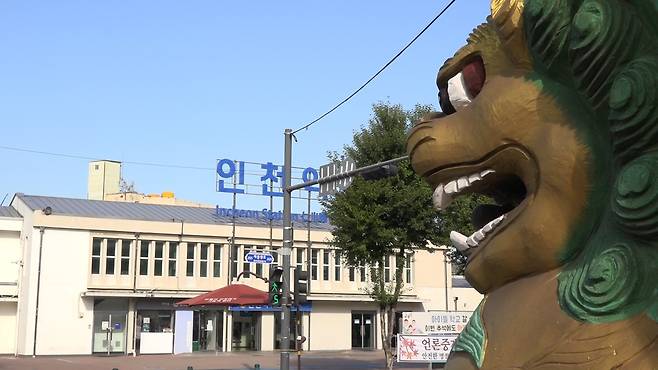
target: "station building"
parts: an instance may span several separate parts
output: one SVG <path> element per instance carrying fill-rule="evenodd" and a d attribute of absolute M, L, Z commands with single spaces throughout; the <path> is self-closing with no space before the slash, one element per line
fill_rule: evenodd
<path fill-rule="evenodd" d="M 278 264 L 277 250 L 282 244 L 282 228 L 279 222 L 260 218 L 228 217 L 209 207 L 53 197 L 16 194 L 8 207 L 0 208 L 0 353 L 22 355 L 60 355 L 182 353 L 197 351 L 275 350 L 279 348 L 280 313 L 270 305 L 191 310 L 174 307 L 176 302 L 234 283 L 241 272 L 248 271 L 267 277 L 270 266 L 246 262 L 248 251 L 271 251 Z M 308 350 L 381 349 L 378 307 L 365 292 L 370 278 L 367 267 L 346 267 L 330 245 L 331 225 L 321 222 L 305 222 L 295 227 L 291 265 L 311 270 L 309 302 L 293 314 L 302 318 L 301 334 L 309 338 L 303 345 Z M 431 251 L 415 251 L 403 271 L 405 286 L 398 311 L 473 311 L 482 297 L 460 279 L 454 286 L 450 266 L 441 247 Z M 240 282 L 262 290 L 267 290 L 265 282 L 253 277 L 241 277 Z M 392 256 L 385 264 L 385 274 L 393 278 L 395 261 Z"/>

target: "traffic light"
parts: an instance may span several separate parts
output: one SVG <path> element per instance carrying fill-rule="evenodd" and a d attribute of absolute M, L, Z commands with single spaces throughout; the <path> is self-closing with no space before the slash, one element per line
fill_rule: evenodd
<path fill-rule="evenodd" d="M 270 273 L 268 283 L 269 302 L 273 306 L 280 306 L 281 304 L 282 280 L 283 268 L 278 266 L 270 268 Z"/>
<path fill-rule="evenodd" d="M 300 266 L 296 266 L 294 275 L 295 275 L 294 282 L 295 280 L 294 289 L 294 305 L 300 305 L 306 303 L 307 299 L 308 287 L 308 271 L 303 271 Z"/>
<path fill-rule="evenodd" d="M 371 181 L 395 176 L 398 174 L 399 170 L 398 166 L 394 164 L 387 164 L 376 168 L 370 169 L 366 171 L 361 172 L 360 175 L 364 180 Z"/>

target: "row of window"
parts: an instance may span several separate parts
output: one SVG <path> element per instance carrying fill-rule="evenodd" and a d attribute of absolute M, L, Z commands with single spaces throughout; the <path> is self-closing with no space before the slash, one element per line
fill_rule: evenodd
<path fill-rule="evenodd" d="M 137 243 L 138 249 L 138 256 L 137 274 L 144 276 L 177 276 L 179 248 L 184 248 L 185 258 L 185 276 L 192 277 L 196 276 L 203 277 L 221 277 L 221 258 L 222 248 L 221 244 L 191 242 L 180 243 L 173 241 L 130 240 L 102 238 L 93 238 L 92 246 L 91 269 L 91 274 L 120 275 L 130 275 L 131 248 Z M 198 266 L 198 272 L 195 276 L 195 266 Z"/>
<path fill-rule="evenodd" d="M 120 275 L 130 275 L 130 264 L 133 247 L 137 242 L 138 264 L 136 274 L 143 276 L 177 276 L 179 252 L 185 267 L 184 275 L 188 277 L 220 277 L 222 272 L 221 259 L 223 245 L 211 243 L 117 239 L 105 238 L 92 238 L 91 274 Z M 315 249 L 311 250 L 311 271 L 310 276 L 311 280 L 341 281 L 344 266 L 338 253 L 330 249 Z M 241 273 L 247 272 L 262 276 L 267 276 L 271 267 L 261 264 L 247 262 L 247 254 L 251 251 L 271 251 L 274 259 L 272 267 L 277 266 L 279 258 L 275 247 L 252 245 L 233 245 L 231 252 L 231 274 L 234 279 Z M 372 280 L 372 275 L 365 266 L 347 267 L 347 277 L 350 282 L 358 281 L 363 282 L 368 281 L 368 274 Z M 294 265 L 304 270 L 307 268 L 307 248 L 294 248 L 291 258 Z M 384 260 L 384 280 L 389 283 L 393 276 L 394 256 Z M 412 257 L 410 256 L 405 260 L 404 275 L 405 283 L 412 283 Z"/>

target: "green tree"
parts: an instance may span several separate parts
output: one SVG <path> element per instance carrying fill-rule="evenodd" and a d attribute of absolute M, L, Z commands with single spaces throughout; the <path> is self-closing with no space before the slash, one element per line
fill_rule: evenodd
<path fill-rule="evenodd" d="M 366 291 L 379 306 L 381 335 L 388 368 L 391 369 L 394 361 L 391 344 L 397 302 L 403 291 L 403 277 L 404 265 L 415 249 L 428 248 L 428 243 L 438 246 L 441 240 L 441 223 L 437 211 L 433 208 L 431 199 L 433 190 L 412 170 L 409 161 L 399 163 L 399 175 L 370 182 L 356 177 L 350 187 L 323 203 L 334 228 L 333 235 L 333 245 L 339 249 L 342 257 L 352 266 L 370 265 L 372 283 Z M 416 106 L 412 111 L 405 111 L 401 106 L 380 103 L 373 106 L 373 115 L 366 126 L 354 134 L 352 145 L 344 146 L 344 155 L 354 160 L 360 167 L 406 155 L 406 136 L 411 124 L 431 109 L 426 106 Z M 383 262 L 391 256 L 395 257 L 395 273 L 387 281 Z"/>

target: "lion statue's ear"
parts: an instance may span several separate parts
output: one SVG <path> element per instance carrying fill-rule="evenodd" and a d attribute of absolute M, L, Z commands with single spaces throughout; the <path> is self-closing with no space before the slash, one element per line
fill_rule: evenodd
<path fill-rule="evenodd" d="M 524 0 L 492 0 L 491 5 L 491 16 L 490 20 L 498 34 L 505 51 L 512 62 L 522 68 L 531 68 L 531 61 L 524 34 L 523 19 Z"/>

